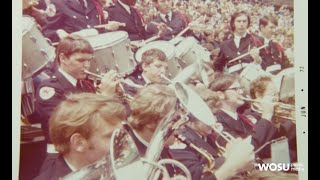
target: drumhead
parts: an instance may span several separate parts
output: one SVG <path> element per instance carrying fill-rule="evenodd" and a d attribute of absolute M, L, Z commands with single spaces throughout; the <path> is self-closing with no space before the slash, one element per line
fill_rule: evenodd
<path fill-rule="evenodd" d="M 140 48 L 138 50 L 135 55 L 136 60 L 140 63 L 141 62 L 142 54 L 146 51 L 153 48 L 158 49 L 159 49 L 165 53 L 167 57 L 168 60 L 172 59 L 174 57 L 175 53 L 175 46 L 170 43 L 166 41 L 153 41 L 155 42 L 151 42 Z"/>
<path fill-rule="evenodd" d="M 187 37 L 181 41 L 176 47 L 176 56 L 179 57 L 183 56 L 184 54 L 190 50 L 197 41 L 194 37 Z"/>
<path fill-rule="evenodd" d="M 31 30 L 31 29 L 35 24 L 35 20 L 34 18 L 30 16 L 24 15 L 22 21 L 23 32 L 22 30 L 23 34 L 23 35 Z"/>
<path fill-rule="evenodd" d="M 96 36 L 85 37 L 86 41 L 87 39 L 91 45 L 94 49 L 98 49 L 103 48 L 109 46 L 111 46 L 120 42 L 128 38 L 128 33 L 124 31 L 116 31 L 112 32 L 109 32 L 101 34 L 100 34 Z"/>

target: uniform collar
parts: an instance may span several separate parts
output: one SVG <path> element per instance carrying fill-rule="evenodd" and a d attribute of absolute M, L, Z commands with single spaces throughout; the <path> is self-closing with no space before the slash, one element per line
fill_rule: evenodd
<path fill-rule="evenodd" d="M 76 87 L 77 81 L 77 79 L 76 79 L 62 69 L 60 67 L 58 70 L 74 87 Z"/>
<path fill-rule="evenodd" d="M 242 36 L 238 36 L 235 32 L 234 37 L 234 39 L 239 39 L 240 40 L 242 38 L 246 37 L 248 33 L 246 33 Z"/>
<path fill-rule="evenodd" d="M 64 156 L 63 158 L 68 166 L 72 171 L 73 172 L 78 170 L 70 163 L 68 161 Z"/>
<path fill-rule="evenodd" d="M 167 22 L 165 16 L 168 15 L 169 16 L 169 20 L 172 21 L 172 12 L 171 10 L 168 14 L 164 14 L 160 13 L 160 17 L 165 21 L 163 22 Z"/>
<path fill-rule="evenodd" d="M 235 120 L 239 119 L 238 118 L 238 114 L 234 112 L 228 111 L 230 110 L 222 109 L 221 108 L 222 111 L 231 117 Z"/>
<path fill-rule="evenodd" d="M 130 14 L 131 14 L 130 6 L 129 6 L 125 4 L 120 0 L 118 0 L 119 4 Z"/>

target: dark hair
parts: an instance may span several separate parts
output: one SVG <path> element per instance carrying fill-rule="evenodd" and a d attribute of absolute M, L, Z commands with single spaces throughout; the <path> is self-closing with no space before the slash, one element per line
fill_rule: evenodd
<path fill-rule="evenodd" d="M 231 16 L 230 25 L 233 32 L 235 29 L 235 24 L 234 26 L 235 20 L 236 18 L 242 15 L 245 15 L 247 17 L 248 21 L 248 25 L 247 29 L 250 25 L 251 21 L 250 17 L 246 12 L 242 11 L 238 12 L 236 12 Z"/>
<path fill-rule="evenodd" d="M 264 17 L 260 18 L 259 23 L 259 30 L 261 25 L 263 26 L 267 26 L 269 22 L 270 22 L 275 25 L 278 26 L 278 21 L 276 17 L 269 15 L 271 16 L 262 16 Z"/>
<path fill-rule="evenodd" d="M 65 56 L 69 57 L 73 54 L 79 52 L 84 53 L 88 53 L 93 54 L 94 50 L 90 43 L 86 40 L 80 36 L 76 35 L 69 35 L 67 36 L 61 40 L 60 41 L 55 51 L 56 55 L 55 62 L 56 60 L 56 63 L 60 64 L 60 61 L 59 56 L 62 52 Z"/>

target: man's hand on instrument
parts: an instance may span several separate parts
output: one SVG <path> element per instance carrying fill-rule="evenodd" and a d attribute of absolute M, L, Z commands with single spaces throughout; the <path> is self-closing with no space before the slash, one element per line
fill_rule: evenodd
<path fill-rule="evenodd" d="M 98 90 L 102 95 L 109 96 L 113 97 L 117 95 L 116 92 L 116 88 L 121 81 L 121 80 L 122 79 L 118 78 L 118 74 L 115 70 L 111 70 L 104 74 L 102 74 L 103 78 L 102 77 L 101 82 L 98 86 Z"/>
<path fill-rule="evenodd" d="M 126 25 L 125 23 L 121 23 L 117 21 L 110 21 L 106 24 L 103 24 L 95 26 L 95 28 L 105 28 L 106 30 L 113 31 L 118 30 L 120 26 L 126 26 Z"/>

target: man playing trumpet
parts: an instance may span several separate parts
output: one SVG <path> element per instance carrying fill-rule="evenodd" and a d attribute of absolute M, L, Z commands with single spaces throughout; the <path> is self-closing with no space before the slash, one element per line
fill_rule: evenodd
<path fill-rule="evenodd" d="M 55 152 L 51 143 L 49 136 L 49 126 L 48 121 L 54 108 L 62 101 L 66 98 L 66 95 L 73 93 L 88 92 L 95 93 L 96 89 L 91 80 L 88 80 L 85 71 L 90 69 L 90 64 L 94 57 L 93 54 L 94 51 L 89 42 L 79 36 L 74 35 L 70 35 L 61 40 L 56 50 L 56 58 L 55 60 L 58 65 L 58 67 L 50 78 L 41 82 L 36 92 L 36 105 L 35 103 L 36 114 L 41 124 L 41 128 L 43 129 L 46 140 L 48 144 L 47 148 L 47 152 L 51 153 Z M 100 85 L 98 86 L 100 94 L 112 97 L 116 96 L 115 88 L 119 83 L 121 79 L 117 79 L 117 73 L 112 70 L 107 73 L 101 81 Z"/>
<path fill-rule="evenodd" d="M 220 74 L 215 76 L 215 80 L 210 85 L 210 89 L 218 93 L 219 99 L 218 107 L 212 107 L 220 109 L 215 113 L 218 121 L 223 125 L 225 131 L 229 133 L 235 137 L 240 137 L 244 138 L 250 135 L 252 136 L 252 143 L 256 150 L 261 147 L 266 143 L 283 135 L 289 132 L 281 132 L 277 127 L 272 121 L 272 117 L 274 116 L 274 104 L 272 101 L 264 99 L 259 105 L 261 110 L 260 114 L 248 111 L 244 111 L 247 113 L 240 112 L 240 109 L 243 109 L 245 102 L 243 96 L 243 89 L 240 84 L 239 80 L 236 75 L 226 74 Z M 257 153 L 262 158 L 270 158 L 270 146 L 267 146 Z M 284 127 L 279 129 L 286 131 Z"/>
<path fill-rule="evenodd" d="M 292 106 L 283 104 L 285 103 L 277 104 L 279 101 L 277 88 L 272 80 L 270 76 L 261 76 L 251 82 L 250 87 L 250 95 L 254 101 L 252 105 L 260 106 L 261 102 L 270 101 L 275 104 L 274 114 L 271 119 L 272 123 L 279 129 L 281 136 L 285 136 L 288 138 L 290 157 L 291 162 L 297 161 L 297 156 L 296 133 L 296 125 L 291 120 L 295 121 L 295 117 L 289 115 L 295 112 L 293 104 Z M 285 109 L 281 109 L 281 105 L 285 105 Z M 289 117 L 284 117 L 284 114 Z M 287 111 L 283 113 L 281 111 Z M 289 111 L 289 113 L 286 112 Z"/>
<path fill-rule="evenodd" d="M 142 54 L 140 68 L 141 66 L 141 72 L 140 69 L 139 69 L 130 75 L 125 78 L 125 80 L 126 84 L 124 86 L 126 94 L 127 93 L 132 96 L 133 96 L 137 93 L 137 89 L 141 88 L 148 85 L 148 84 L 155 83 L 163 83 L 164 81 L 165 80 L 160 77 L 166 73 L 168 66 L 166 54 L 162 51 L 158 49 L 153 48 L 148 50 L 147 50 Z"/>

